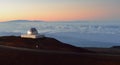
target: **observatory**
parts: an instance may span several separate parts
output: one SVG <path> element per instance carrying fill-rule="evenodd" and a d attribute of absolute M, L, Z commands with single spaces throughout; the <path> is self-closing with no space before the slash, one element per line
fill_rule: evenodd
<path fill-rule="evenodd" d="M 43 38 L 45 36 L 40 34 L 39 34 L 36 28 L 32 28 L 26 32 L 28 33 L 20 36 L 22 37 L 20 38 L 33 38 L 34 39 L 39 38 Z"/>

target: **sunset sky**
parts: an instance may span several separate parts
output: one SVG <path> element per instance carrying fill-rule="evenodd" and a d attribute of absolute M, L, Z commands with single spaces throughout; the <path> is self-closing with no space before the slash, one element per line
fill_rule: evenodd
<path fill-rule="evenodd" d="M 54 21 L 71 20 L 91 20 L 89 21 L 94 20 L 119 20 L 120 22 L 120 0 L 0 0 L 0 21 L 17 20 L 17 19 L 28 20 L 39 20 L 50 21 Z"/>

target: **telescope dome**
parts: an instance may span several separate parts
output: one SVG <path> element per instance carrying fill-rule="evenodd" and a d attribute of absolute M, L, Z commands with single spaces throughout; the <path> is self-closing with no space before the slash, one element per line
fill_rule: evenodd
<path fill-rule="evenodd" d="M 36 28 L 32 28 L 26 32 L 28 33 L 26 34 L 31 35 L 37 35 L 38 34 L 38 30 L 37 32 Z"/>

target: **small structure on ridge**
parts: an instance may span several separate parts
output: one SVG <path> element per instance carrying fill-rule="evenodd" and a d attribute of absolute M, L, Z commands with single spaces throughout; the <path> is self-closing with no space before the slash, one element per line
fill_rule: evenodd
<path fill-rule="evenodd" d="M 22 37 L 20 38 L 33 38 L 34 39 L 39 38 L 43 38 L 45 36 L 40 34 L 39 34 L 36 28 L 32 28 L 26 32 L 28 33 L 20 36 Z"/>

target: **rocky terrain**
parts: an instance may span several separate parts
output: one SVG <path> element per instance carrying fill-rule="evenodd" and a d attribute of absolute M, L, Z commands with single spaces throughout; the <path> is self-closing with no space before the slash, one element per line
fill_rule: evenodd
<path fill-rule="evenodd" d="M 120 61 L 120 55 L 118 54 L 112 54 L 106 53 L 106 54 L 102 52 L 104 49 L 90 48 L 83 48 L 77 47 L 67 44 L 61 42 L 53 38 L 48 38 L 48 37 L 36 39 L 32 39 L 22 38 L 14 36 L 2 36 L 4 37 L 0 37 L 0 65 L 120 65 L 119 59 Z M 100 53 L 94 53 L 98 51 Z M 106 52 L 105 50 L 104 52 Z M 109 52 L 111 52 L 110 50 Z"/>
<path fill-rule="evenodd" d="M 53 38 L 46 37 L 42 38 L 34 39 L 28 38 L 24 38 L 13 36 L 3 36 L 5 37 L 0 37 L 0 45 L 10 46 L 15 47 L 19 47 L 33 49 L 45 50 L 58 51 L 74 52 L 91 52 L 86 49 L 82 49 L 84 48 L 77 47 L 64 43 L 61 42 Z"/>

